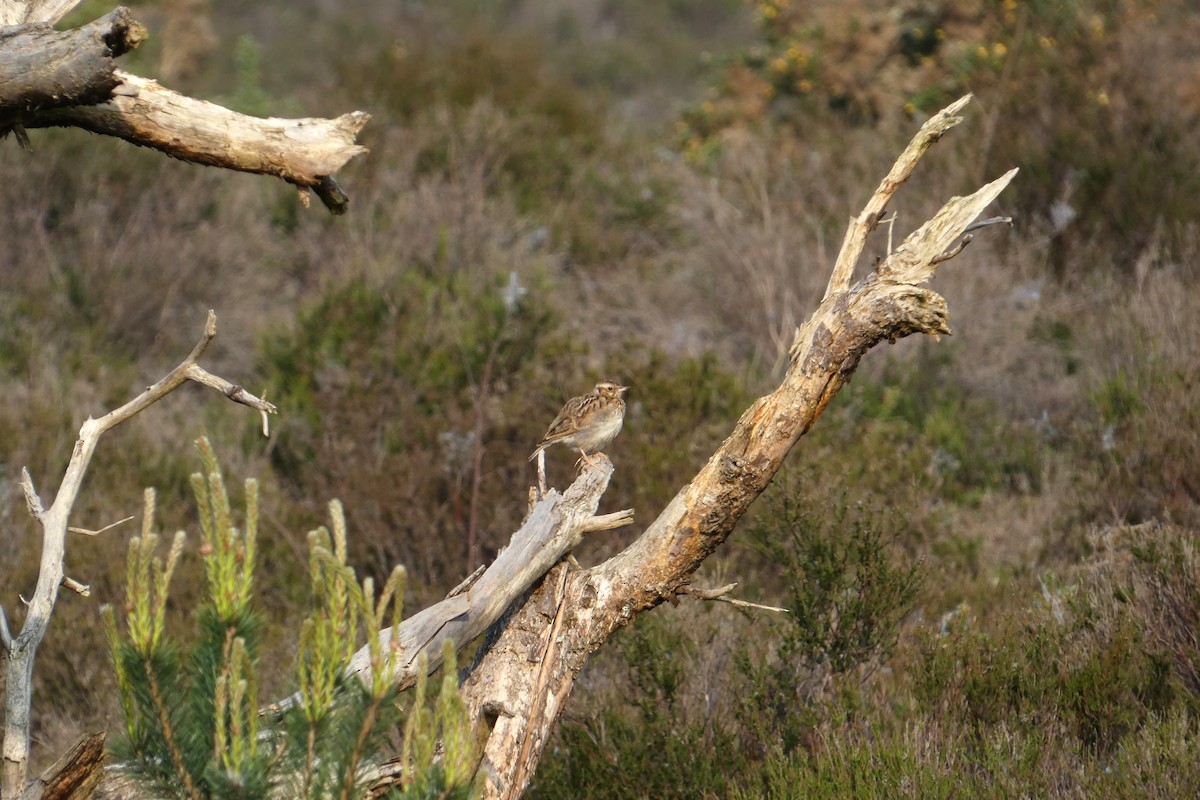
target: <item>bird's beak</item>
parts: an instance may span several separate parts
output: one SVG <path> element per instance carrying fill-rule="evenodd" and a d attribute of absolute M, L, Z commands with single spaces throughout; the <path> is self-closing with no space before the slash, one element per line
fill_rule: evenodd
<path fill-rule="evenodd" d="M 630 387 L 626 386 L 622 386 L 620 387 L 619 388 L 619 395 L 623 395 L 628 391 Z"/>

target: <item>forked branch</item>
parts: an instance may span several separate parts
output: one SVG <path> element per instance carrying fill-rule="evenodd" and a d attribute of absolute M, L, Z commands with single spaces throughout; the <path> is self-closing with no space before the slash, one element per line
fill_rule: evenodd
<path fill-rule="evenodd" d="M 823 299 L 849 288 L 854 268 L 860 257 L 868 237 L 882 219 L 888 204 L 898 189 L 911 175 L 923 154 L 949 130 L 961 122 L 963 118 L 957 114 L 971 101 L 972 95 L 968 94 L 951 104 L 929 119 L 921 128 L 900 156 L 859 215 L 851 220 Z"/>
<path fill-rule="evenodd" d="M 42 527 L 42 553 L 37 583 L 20 632 L 14 635 L 4 614 L 0 608 L 0 641 L 7 652 L 2 784 L 3 798 L 20 797 L 25 787 L 29 750 L 29 717 L 32 693 L 33 665 L 37 650 L 45 634 L 64 577 L 65 545 L 69 518 L 97 444 L 105 433 L 136 415 L 190 380 L 216 387 L 231 400 L 268 414 L 277 412 L 273 405 L 204 370 L 198 363 L 216 334 L 216 314 L 210 310 L 203 335 L 190 354 L 173 370 L 127 403 L 97 419 L 88 418 L 84 423 L 53 503 L 45 509 L 27 470 L 22 470 L 22 486 L 30 513 Z M 71 580 L 67 585 L 77 590 L 84 585 Z"/>

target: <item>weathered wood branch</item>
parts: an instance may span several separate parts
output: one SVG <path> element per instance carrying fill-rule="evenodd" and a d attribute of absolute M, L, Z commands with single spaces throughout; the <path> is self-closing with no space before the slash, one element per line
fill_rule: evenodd
<path fill-rule="evenodd" d="M 92 104 L 107 101 L 120 81 L 114 74 L 114 59 L 136 47 L 147 37 L 146 29 L 134 20 L 126 8 L 117 8 L 108 14 L 79 28 L 66 31 L 56 31 L 46 23 L 0 29 L 0 135 L 21 122 L 24 116 L 51 108 L 80 104 Z"/>
<path fill-rule="evenodd" d="M 299 188 L 304 204 L 313 191 L 332 213 L 346 212 L 349 200 L 333 176 L 351 159 L 368 151 L 355 140 L 371 116 L 358 111 L 332 119 L 287 119 L 251 117 L 209 102 L 184 96 L 149 80 L 114 68 L 114 58 L 138 45 L 146 36 L 145 29 L 121 7 L 102 18 L 74 31 L 56 32 L 35 18 L 22 26 L 0 30 L 0 136 L 12 130 L 24 143 L 25 129 L 55 126 L 74 127 L 117 137 L 191 163 L 277 177 Z M 10 8 L 10 19 L 23 16 Z"/>
<path fill-rule="evenodd" d="M 22 486 L 30 512 L 42 527 L 42 553 L 36 587 L 28 605 L 24 622 L 19 633 L 14 634 L 5 620 L 0 637 L 6 651 L 5 713 L 0 792 L 5 800 L 24 796 L 29 752 L 29 732 L 33 669 L 37 650 L 45 635 L 64 577 L 64 557 L 69 518 L 96 447 L 105 433 L 131 418 L 195 377 L 198 362 L 216 334 L 216 314 L 210 310 L 203 336 L 187 357 L 173 370 L 127 403 L 97 419 L 89 418 L 83 425 L 53 503 L 45 509 L 27 470 L 22 470 Z M 239 393 L 223 392 L 232 400 L 266 413 L 276 413 L 273 405 L 243 391 Z"/>
<path fill-rule="evenodd" d="M 911 175 L 923 154 L 949 130 L 961 122 L 963 117 L 957 115 L 971 101 L 972 95 L 968 94 L 948 106 L 926 121 L 898 159 L 859 215 L 851 219 L 823 299 L 849 288 L 854 269 L 865 246 L 866 239 L 883 218 L 887 206 L 897 190 Z"/>
<path fill-rule="evenodd" d="M 57 22 L 78 4 L 80 0 L 4 0 L 0 5 L 0 26 L 11 26 L 35 23 L 43 23 L 52 24 Z"/>
<path fill-rule="evenodd" d="M 450 639 L 461 649 L 488 630 L 518 598 L 576 547 L 586 532 L 615 528 L 633 521 L 631 510 L 595 517 L 596 508 L 614 470 L 611 463 L 602 453 L 591 457 L 592 465 L 585 468 L 576 481 L 562 494 L 553 489 L 533 507 L 527 519 L 494 561 L 464 591 L 457 588 L 445 599 L 402 621 L 397 630 L 401 656 L 393 665 L 392 681 L 402 690 L 415 683 L 420 656 L 424 655 L 426 669 L 431 672 L 441 665 L 443 643 Z M 371 657 L 368 647 L 362 647 L 348 663 L 345 673 L 370 681 Z M 277 712 L 299 699 L 293 696 L 269 709 Z M 391 631 L 383 631 L 382 646 L 389 647 Z"/>
<path fill-rule="evenodd" d="M 258 118 L 238 113 L 210 102 L 187 97 L 151 81 L 116 69 L 120 82 L 109 101 L 100 104 L 55 109 L 26 120 L 25 127 L 72 126 L 120 138 L 137 145 L 152 148 L 184 161 L 238 171 L 275 176 L 304 190 L 314 190 L 332 213 L 344 213 L 349 202 L 331 176 L 353 157 L 368 151 L 355 140 L 371 116 L 358 110 L 334 119 L 296 119 Z"/>
<path fill-rule="evenodd" d="M 485 751 L 485 798 L 516 798 L 524 791 L 537 765 L 551 729 L 584 663 L 616 630 L 641 613 L 669 598 L 732 531 L 736 522 L 767 485 L 794 444 L 807 432 L 857 367 L 862 356 L 879 342 L 922 332 L 936 337 L 949 332 L 946 303 L 940 295 L 919 285 L 929 278 L 949 246 L 1013 178 L 1015 169 L 966 198 L 953 198 L 935 217 L 912 234 L 876 271 L 845 291 L 834 289 L 796 335 L 784 380 L 775 391 L 753 403 L 709 461 L 633 544 L 601 565 L 558 581 L 546 579 L 510 618 L 464 682 L 463 691 L 474 716 L 481 720 L 500 711 Z M 907 176 L 913 164 L 897 165 L 889 176 Z M 530 642 L 547 642 L 540 650 L 531 650 Z M 960 110 L 969 97 L 949 107 Z M 845 253 L 837 263 L 854 263 Z M 918 148 L 917 157 L 935 137 Z"/>
<path fill-rule="evenodd" d="M 92 798 L 104 775 L 105 744 L 106 734 L 101 731 L 86 735 L 70 750 L 44 771 L 32 782 L 23 795 L 23 800 L 88 800 Z"/>

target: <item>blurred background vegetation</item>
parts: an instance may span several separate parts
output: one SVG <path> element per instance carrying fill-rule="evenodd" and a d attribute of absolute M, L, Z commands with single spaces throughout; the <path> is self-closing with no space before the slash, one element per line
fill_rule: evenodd
<path fill-rule="evenodd" d="M 340 175 L 354 203 L 343 219 L 303 207 L 283 183 L 200 168 L 77 131 L 34 131 L 32 155 L 7 142 L 0 152 L 0 191 L 8 217 L 0 310 L 1 600 L 11 612 L 34 584 L 39 550 L 16 483 L 22 464 L 51 496 L 82 420 L 117 405 L 178 362 L 199 336 L 207 307 L 221 315 L 209 367 L 272 398 L 282 409 L 269 441 L 257 435 L 257 419 L 198 390 L 178 393 L 102 442 L 73 523 L 93 528 L 138 511 L 143 486 L 156 486 L 163 530 L 187 527 L 191 440 L 208 434 L 233 485 L 252 475 L 261 481 L 261 548 L 272 575 L 261 597 L 268 620 L 296 619 L 306 602 L 305 537 L 334 496 L 346 505 L 356 570 L 383 578 L 398 561 L 410 570 L 408 609 L 427 605 L 503 544 L 525 509 L 529 451 L 564 400 L 608 376 L 632 385 L 626 430 L 609 450 L 618 467 L 604 506 L 651 520 L 754 397 L 774 386 L 794 327 L 816 307 L 843 232 L 923 118 L 963 92 L 976 93 L 965 123 L 935 148 L 893 204 L 901 237 L 941 204 L 1016 165 L 1023 171 L 998 204 L 1016 228 L 986 233 L 938 274 L 956 336 L 942 342 L 907 340 L 871 354 L 731 541 L 696 577 L 795 612 L 784 617 L 685 600 L 642 617 L 585 669 L 531 793 L 536 797 L 1183 797 L 1200 793 L 1200 388 L 1200 233 L 1197 229 L 1200 14 L 1181 0 L 773 0 L 344 3 L 168 0 L 133 7 L 154 33 L 126 68 L 254 114 L 329 116 L 360 108 L 374 115 L 362 138 L 371 151 Z M 120 598 L 126 532 L 70 541 L 66 573 L 93 585 L 92 597 L 63 596 L 38 663 L 36 752 L 48 762 L 84 732 L 119 720 L 97 605 Z M 587 565 L 618 551 L 637 531 L 589 543 L 578 556 Z M 179 598 L 204 580 L 194 551 L 179 568 Z M 269 624 L 263 648 L 280 654 L 279 682 L 295 654 Z M 570 480 L 570 458 L 551 458 L 552 483 Z M 68 22 L 93 18 L 110 6 L 87 1 Z M 887 233 L 877 233 L 864 260 L 884 254 Z"/>

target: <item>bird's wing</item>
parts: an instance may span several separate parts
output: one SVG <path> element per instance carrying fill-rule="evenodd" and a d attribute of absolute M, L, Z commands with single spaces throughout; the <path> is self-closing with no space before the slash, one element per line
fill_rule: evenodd
<path fill-rule="evenodd" d="M 588 404 L 588 396 L 581 396 L 568 401 L 556 417 L 535 449 L 534 454 L 552 444 L 579 431 L 582 425 L 588 422 L 590 415 L 580 413 L 584 406 Z"/>

